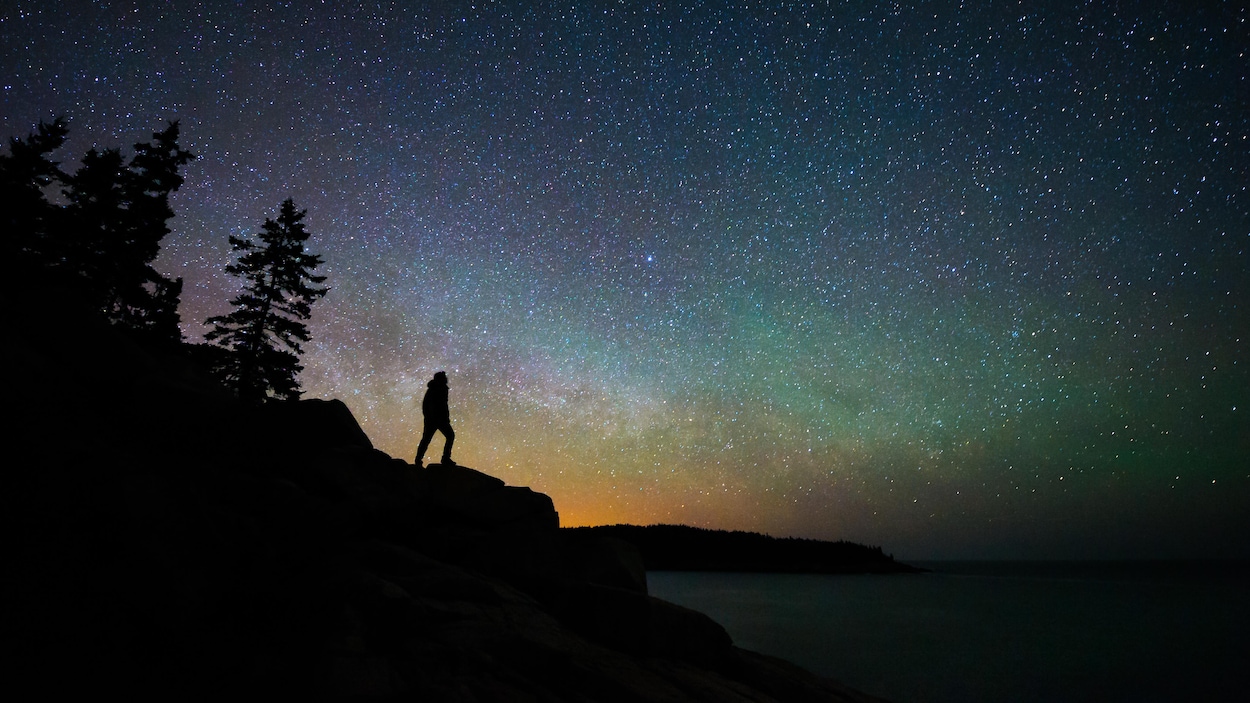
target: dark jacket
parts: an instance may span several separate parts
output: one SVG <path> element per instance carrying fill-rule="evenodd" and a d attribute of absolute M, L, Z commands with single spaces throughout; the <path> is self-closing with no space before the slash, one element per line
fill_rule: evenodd
<path fill-rule="evenodd" d="M 427 391 L 423 399 L 422 408 L 425 420 L 431 422 L 449 422 L 448 393 L 449 389 L 445 381 L 441 383 L 439 379 L 434 379 L 429 382 Z"/>

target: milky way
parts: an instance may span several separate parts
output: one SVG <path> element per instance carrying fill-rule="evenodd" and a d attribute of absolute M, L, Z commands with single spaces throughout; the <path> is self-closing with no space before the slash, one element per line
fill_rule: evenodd
<path fill-rule="evenodd" d="M 5 137 L 26 135 L 40 119 L 68 116 L 72 140 L 58 156 L 71 169 L 91 145 L 128 147 L 177 118 L 193 153 L 158 268 L 186 280 L 181 313 L 188 339 L 199 339 L 204 318 L 229 310 L 228 235 L 253 234 L 287 196 L 303 208 L 332 293 L 317 303 L 302 381 L 307 396 L 344 399 L 379 449 L 411 461 L 420 430 L 420 399 L 434 370 L 448 371 L 458 462 L 552 495 L 564 524 L 669 522 L 871 543 L 904 557 L 1037 557 L 1250 556 L 1250 433 L 1247 367 L 1250 219 L 1250 124 L 1247 12 L 1236 4 L 1119 11 L 1083 4 L 951 3 L 787 3 L 779 9 L 717 3 L 443 3 L 413 12 L 401 4 L 44 2 L 7 4 L 0 15 L 0 115 Z"/>

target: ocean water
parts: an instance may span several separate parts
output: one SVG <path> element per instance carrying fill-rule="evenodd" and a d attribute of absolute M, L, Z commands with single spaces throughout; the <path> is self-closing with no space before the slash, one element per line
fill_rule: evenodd
<path fill-rule="evenodd" d="M 1112 701 L 1250 701 L 1250 563 L 1109 562 L 936 562 L 916 564 L 934 570 L 930 574 L 845 576 L 676 572 L 650 572 L 647 579 L 652 595 L 705 613 L 725 627 L 738 646 L 787 659 L 819 674 L 896 703 L 991 701 L 1031 702 Z"/>

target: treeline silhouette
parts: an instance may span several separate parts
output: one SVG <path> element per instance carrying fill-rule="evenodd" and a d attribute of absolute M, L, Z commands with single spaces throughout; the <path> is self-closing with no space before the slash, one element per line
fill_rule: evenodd
<path fill-rule="evenodd" d="M 119 149 L 89 150 L 75 173 L 65 173 L 51 157 L 64 143 L 69 131 L 64 117 L 39 125 L 36 131 L 24 139 L 11 137 L 8 154 L 0 155 L 0 212 L 3 216 L 5 257 L 12 267 L 8 274 L 21 287 L 56 286 L 68 291 L 112 322 L 151 342 L 181 342 L 177 309 L 183 281 L 162 276 L 151 266 L 159 253 L 160 241 L 170 232 L 166 222 L 173 216 L 168 197 L 184 183 L 179 170 L 195 156 L 178 145 L 179 127 L 175 121 L 149 141 L 134 144 L 134 154 L 127 163 Z M 62 202 L 54 202 L 47 193 L 59 185 Z"/>
<path fill-rule="evenodd" d="M 623 540 L 635 546 L 640 552 L 647 570 L 752 572 L 833 574 L 918 572 L 923 570 L 897 562 L 880 548 L 844 541 L 831 542 L 797 538 L 777 538 L 753 532 L 713 530 L 681 525 L 612 525 L 608 526 L 565 528 L 575 538 L 609 537 Z"/>
<path fill-rule="evenodd" d="M 244 292 L 232 300 L 233 313 L 209 318 L 208 345 L 186 345 L 181 334 L 179 309 L 183 280 L 162 275 L 153 266 L 174 214 L 169 197 L 185 183 L 180 169 L 197 157 L 179 145 L 179 122 L 171 122 L 149 141 L 136 143 L 128 160 L 118 148 L 88 150 L 77 170 L 67 173 L 53 157 L 65 143 L 70 129 L 64 117 L 41 123 L 26 138 L 10 137 L 8 152 L 0 154 L 0 244 L 7 267 L 2 283 L 8 298 L 55 313 L 69 305 L 101 317 L 145 346 L 178 351 L 195 358 L 243 400 L 298 399 L 301 344 L 310 338 L 306 325 L 313 302 L 328 291 L 318 286 L 325 278 L 311 273 L 323 260 L 305 251 L 308 234 L 301 222 L 305 214 L 289 199 L 282 204 L 277 221 L 267 219 L 257 241 L 230 236 L 230 242 L 239 259 L 225 271 L 244 280 Z"/>

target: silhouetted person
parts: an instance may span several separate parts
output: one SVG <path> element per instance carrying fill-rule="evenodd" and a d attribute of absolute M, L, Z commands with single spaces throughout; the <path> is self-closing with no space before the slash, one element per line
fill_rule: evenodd
<path fill-rule="evenodd" d="M 424 455 L 435 431 L 441 432 L 446 438 L 441 462 L 446 465 L 452 465 L 451 453 L 455 435 L 450 423 L 448 403 L 448 385 L 446 373 L 439 370 L 428 384 L 428 389 L 424 397 L 422 405 L 424 420 L 424 427 L 414 463 L 418 467 L 422 466 Z"/>

